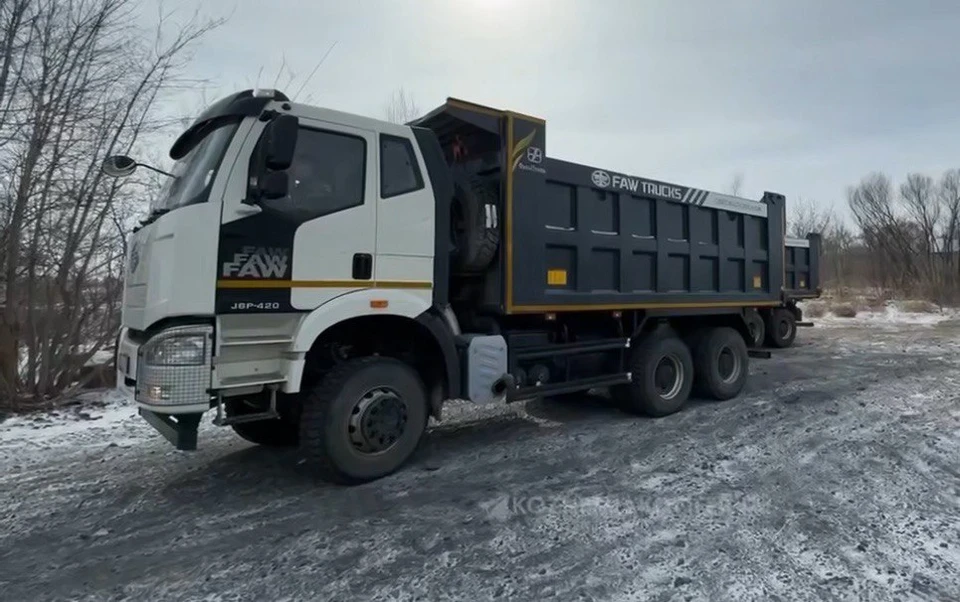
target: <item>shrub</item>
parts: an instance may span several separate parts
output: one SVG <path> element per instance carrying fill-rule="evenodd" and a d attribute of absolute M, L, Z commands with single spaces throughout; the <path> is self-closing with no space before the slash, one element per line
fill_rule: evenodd
<path fill-rule="evenodd" d="M 822 302 L 811 302 L 804 305 L 803 312 L 805 317 L 816 318 L 823 317 L 826 313 L 826 305 Z"/>
<path fill-rule="evenodd" d="M 842 303 L 844 304 L 839 304 L 833 307 L 832 311 L 835 316 L 843 318 L 852 318 L 856 317 L 857 313 L 857 309 L 853 304 L 847 303 Z"/>
<path fill-rule="evenodd" d="M 900 303 L 899 307 L 902 311 L 910 313 L 935 313 L 938 311 L 937 306 L 930 302 L 922 300 L 907 300 Z"/>

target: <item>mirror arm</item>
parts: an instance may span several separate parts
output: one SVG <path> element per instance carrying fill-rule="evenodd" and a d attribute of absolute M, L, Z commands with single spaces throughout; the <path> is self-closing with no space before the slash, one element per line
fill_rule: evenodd
<path fill-rule="evenodd" d="M 173 174 L 146 164 L 141 163 L 137 162 L 136 165 L 147 169 L 155 172 L 162 175 L 175 179 L 176 178 Z"/>

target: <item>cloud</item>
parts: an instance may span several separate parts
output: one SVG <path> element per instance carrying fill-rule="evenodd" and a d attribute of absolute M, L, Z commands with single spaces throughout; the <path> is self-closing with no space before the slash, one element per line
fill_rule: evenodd
<path fill-rule="evenodd" d="M 745 194 L 773 190 L 828 202 L 843 199 L 845 188 L 872 169 L 885 169 L 898 178 L 913 170 L 935 173 L 960 154 L 954 101 L 960 91 L 960 46 L 954 33 L 960 29 L 960 4 L 946 1 L 853 3 L 822 0 L 757 2 L 753 0 L 666 2 L 546 0 L 486 3 L 479 0 L 361 0 L 350 2 L 280 0 L 266 5 L 256 0 L 238 0 L 230 22 L 205 40 L 190 68 L 195 76 L 214 80 L 218 94 L 254 84 L 261 67 L 269 85 L 283 60 L 293 73 L 304 78 L 333 41 L 339 44 L 304 92 L 317 104 L 380 117 L 390 92 L 402 84 L 425 110 L 453 96 L 542 116 L 548 120 L 548 154 L 640 175 L 713 189 L 725 188 L 736 171 L 745 174 Z M 229 13 L 234 5 L 183 1 L 182 10 L 199 5 L 206 13 Z"/>

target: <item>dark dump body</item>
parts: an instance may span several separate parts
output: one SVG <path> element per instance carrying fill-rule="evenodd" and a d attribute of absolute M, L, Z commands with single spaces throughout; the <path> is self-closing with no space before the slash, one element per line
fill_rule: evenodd
<path fill-rule="evenodd" d="M 768 191 L 759 202 L 546 157 L 546 123 L 536 118 L 452 99 L 415 123 L 435 131 L 453 167 L 481 175 L 500 190 L 501 240 L 499 256 L 485 273 L 484 296 L 487 306 L 508 313 L 526 313 L 607 309 L 724 308 L 773 306 L 782 302 L 786 276 L 784 247 L 785 197 Z M 806 286 L 815 286 L 817 274 L 807 268 Z"/>
<path fill-rule="evenodd" d="M 820 296 L 820 265 L 819 260 L 822 249 L 822 240 L 820 234 L 812 233 L 803 239 L 796 239 L 786 238 L 785 243 L 785 279 L 784 284 L 785 294 L 787 298 L 799 300 L 800 299 L 815 298 Z"/>

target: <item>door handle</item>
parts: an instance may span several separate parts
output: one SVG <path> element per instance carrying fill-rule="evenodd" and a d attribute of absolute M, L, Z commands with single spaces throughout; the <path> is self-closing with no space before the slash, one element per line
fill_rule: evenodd
<path fill-rule="evenodd" d="M 352 278 L 356 280 L 370 280 L 372 277 L 373 258 L 371 254 L 367 253 L 357 253 L 353 255 L 352 272 Z"/>

